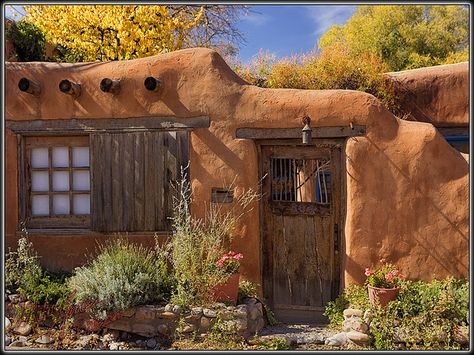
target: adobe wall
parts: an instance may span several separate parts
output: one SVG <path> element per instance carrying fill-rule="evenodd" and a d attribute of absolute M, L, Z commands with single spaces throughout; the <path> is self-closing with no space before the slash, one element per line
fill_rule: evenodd
<path fill-rule="evenodd" d="M 310 115 L 312 127 L 332 126 L 367 125 L 367 136 L 348 139 L 345 150 L 347 174 L 347 212 L 345 230 L 344 279 L 346 283 L 363 282 L 363 269 L 383 257 L 399 265 L 410 278 L 429 279 L 434 275 L 441 277 L 449 275 L 466 276 L 468 271 L 468 162 L 444 140 L 431 124 L 402 121 L 388 112 L 374 96 L 357 91 L 335 90 L 322 91 L 286 89 L 264 89 L 248 85 L 233 72 L 216 52 L 205 49 L 189 49 L 151 57 L 123 62 L 71 64 L 41 63 L 6 63 L 6 116 L 7 120 L 86 118 L 121 118 L 151 116 L 165 116 L 190 117 L 206 115 L 211 119 L 210 129 L 196 129 L 191 136 L 191 177 L 194 196 L 193 213 L 201 217 L 211 197 L 211 187 L 219 187 L 236 180 L 236 194 L 244 188 L 255 187 L 258 181 L 256 147 L 252 140 L 235 139 L 235 130 L 240 127 L 278 128 L 301 127 L 301 117 Z M 80 264 L 84 260 L 82 251 L 93 244 L 95 237 L 45 236 L 32 236 L 35 247 L 43 257 L 44 263 L 54 266 Z M 234 242 L 235 249 L 244 254 L 242 270 L 247 277 L 261 284 L 259 252 L 260 246 L 258 205 L 238 227 Z M 6 227 L 7 245 L 14 245 L 17 216 L 15 138 L 7 130 L 6 155 Z M 41 97 L 37 98 L 19 91 L 18 80 L 24 76 L 40 81 L 43 86 Z M 59 92 L 57 83 L 65 78 L 82 83 L 82 95 L 76 100 Z M 99 83 L 104 76 L 122 80 L 121 94 L 114 96 L 100 92 Z M 143 79 L 151 75 L 163 78 L 164 88 L 160 95 L 144 90 Z M 51 256 L 58 252 L 68 258 L 63 260 Z"/>
<path fill-rule="evenodd" d="M 469 77 L 468 79 L 469 68 L 468 61 L 461 63 L 436 66 L 396 72 L 385 73 L 384 76 L 393 88 L 400 101 L 399 102 L 403 110 L 407 115 L 406 119 L 424 122 L 428 122 L 438 127 L 469 126 Z"/>

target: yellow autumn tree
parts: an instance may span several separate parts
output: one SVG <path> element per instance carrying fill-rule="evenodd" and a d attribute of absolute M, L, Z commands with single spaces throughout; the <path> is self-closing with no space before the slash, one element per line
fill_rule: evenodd
<path fill-rule="evenodd" d="M 47 41 L 74 58 L 66 61 L 120 60 L 137 58 L 180 49 L 191 30 L 198 25 L 203 14 L 204 7 L 193 12 L 192 16 L 184 12 L 170 12 L 170 7 L 157 5 L 29 5 L 23 7 L 26 14 L 25 20 L 29 21 L 43 31 Z"/>

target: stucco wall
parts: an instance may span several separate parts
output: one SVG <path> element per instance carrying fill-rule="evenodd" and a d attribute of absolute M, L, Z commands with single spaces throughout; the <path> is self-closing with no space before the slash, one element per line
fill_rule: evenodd
<path fill-rule="evenodd" d="M 469 77 L 468 79 L 469 67 L 468 62 L 436 66 L 403 71 L 386 73 L 384 75 L 388 82 L 393 88 L 395 93 L 399 98 L 399 103 L 403 111 L 407 115 L 406 119 L 424 122 L 428 122 L 438 127 L 465 126 L 469 125 Z"/>
<path fill-rule="evenodd" d="M 205 49 L 189 49 L 152 57 L 122 62 L 75 64 L 35 63 L 6 63 L 6 120 L 88 118 L 120 118 L 154 116 L 190 117 L 206 115 L 211 119 L 210 129 L 195 129 L 191 141 L 191 177 L 194 196 L 193 213 L 201 217 L 209 201 L 212 187 L 220 187 L 235 180 L 237 194 L 244 188 L 255 187 L 258 182 L 256 146 L 252 140 L 235 139 L 235 130 L 240 127 L 280 128 L 301 127 L 301 117 L 309 114 L 313 127 L 332 126 L 367 125 L 367 136 L 349 139 L 346 146 L 347 188 L 347 212 L 345 230 L 344 279 L 346 283 L 364 281 L 363 269 L 383 257 L 399 265 L 410 278 L 430 279 L 434 275 L 441 277 L 448 275 L 465 276 L 468 270 L 468 162 L 443 139 L 431 124 L 398 120 L 372 96 L 358 91 L 334 90 L 321 91 L 286 89 L 263 89 L 248 85 L 235 75 L 216 52 Z M 260 224 L 257 204 L 254 209 L 238 227 L 234 241 L 235 249 L 244 253 L 242 272 L 249 278 L 260 283 Z M 16 182 L 15 139 L 7 130 L 7 202 L 6 232 L 8 245 L 14 244 L 16 223 Z M 67 264 L 84 260 L 75 251 L 76 245 L 82 245 L 81 251 L 85 248 L 82 238 L 33 236 L 35 245 L 40 251 L 46 264 L 61 264 L 52 256 L 59 250 L 70 258 Z M 58 91 L 58 82 L 65 78 L 82 83 L 82 95 L 76 100 Z M 39 98 L 18 91 L 18 80 L 24 76 L 42 83 L 42 92 Z M 114 96 L 100 91 L 99 84 L 104 77 L 122 80 L 121 94 Z M 144 78 L 151 75 L 162 78 L 165 86 L 161 94 L 146 91 L 143 86 Z"/>

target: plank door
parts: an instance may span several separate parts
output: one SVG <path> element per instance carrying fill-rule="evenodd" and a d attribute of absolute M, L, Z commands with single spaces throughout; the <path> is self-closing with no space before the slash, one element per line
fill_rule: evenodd
<path fill-rule="evenodd" d="M 262 232 L 263 286 L 264 296 L 271 306 L 278 320 L 295 322 L 320 323 L 326 320 L 322 314 L 326 303 L 336 298 L 339 291 L 339 226 L 341 190 L 340 157 L 340 148 L 332 147 L 318 148 L 314 146 L 290 146 L 261 145 L 261 169 L 263 181 L 262 218 L 263 227 Z"/>

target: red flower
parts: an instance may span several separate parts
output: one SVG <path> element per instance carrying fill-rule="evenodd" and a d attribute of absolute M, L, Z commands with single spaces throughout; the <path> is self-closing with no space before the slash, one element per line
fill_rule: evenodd
<path fill-rule="evenodd" d="M 370 276 L 373 275 L 374 272 L 369 268 L 366 268 L 365 270 L 365 274 L 366 276 Z"/>

